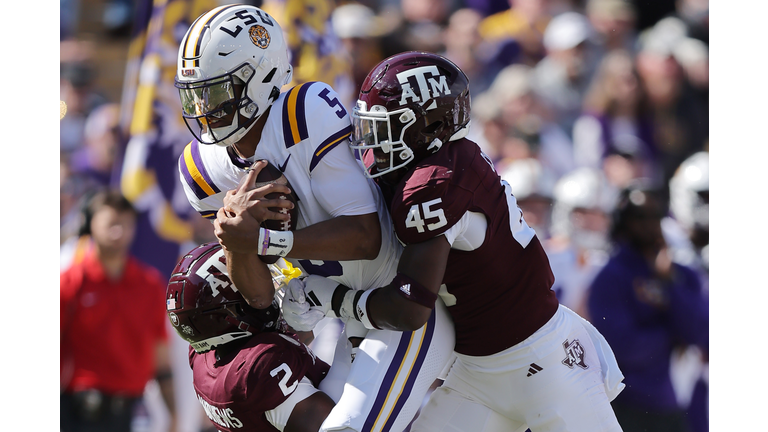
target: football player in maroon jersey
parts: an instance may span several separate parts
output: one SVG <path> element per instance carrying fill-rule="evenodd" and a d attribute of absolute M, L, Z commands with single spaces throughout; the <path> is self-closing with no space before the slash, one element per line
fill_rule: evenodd
<path fill-rule="evenodd" d="M 292 280 L 282 307 L 288 324 L 310 329 L 318 315 L 327 314 L 359 320 L 367 327 L 411 331 L 425 324 L 439 295 L 447 306 L 455 326 L 457 359 L 442 386 L 435 391 L 411 431 L 514 431 L 518 430 L 547 431 L 621 431 L 609 402 L 623 389 L 622 376 L 609 345 L 590 323 L 560 304 L 551 288 L 554 280 L 548 259 L 534 230 L 528 226 L 509 185 L 499 177 L 487 156 L 466 136 L 470 121 L 469 79 L 455 64 L 438 55 L 421 52 L 405 52 L 384 60 L 370 72 L 363 84 L 353 115 L 354 129 L 351 147 L 364 163 L 367 176 L 376 180 L 387 201 L 397 235 L 405 246 L 394 282 L 378 289 L 357 291 L 318 276 Z M 301 305 L 302 301 L 310 303 L 309 311 Z"/>
<path fill-rule="evenodd" d="M 263 310 L 250 307 L 228 277 L 224 252 L 218 243 L 207 243 L 196 248 L 184 256 L 173 271 L 166 292 L 166 310 L 171 323 L 179 335 L 190 343 L 189 362 L 193 372 L 193 382 L 196 395 L 209 419 L 219 431 L 286 432 L 317 432 L 335 403 L 316 387 L 329 371 L 329 366 L 320 359 L 289 330 L 281 317 L 277 302 Z"/>

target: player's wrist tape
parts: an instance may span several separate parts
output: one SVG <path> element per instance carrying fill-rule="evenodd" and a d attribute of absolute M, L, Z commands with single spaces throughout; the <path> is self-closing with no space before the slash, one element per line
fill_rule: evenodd
<path fill-rule="evenodd" d="M 379 289 L 379 288 L 362 291 L 360 296 L 356 298 L 354 306 L 355 319 L 359 321 L 368 329 L 380 329 L 372 320 L 367 305 L 368 300 L 373 292 Z"/>
<path fill-rule="evenodd" d="M 335 289 L 332 295 L 331 302 L 331 309 L 335 315 L 336 318 L 341 318 L 342 314 L 341 309 L 342 309 L 342 305 L 347 293 L 353 290 L 340 283 Z"/>
<path fill-rule="evenodd" d="M 332 306 L 331 310 L 336 318 L 349 319 L 353 319 L 359 321 L 368 329 L 380 329 L 370 319 L 370 315 L 367 309 L 367 300 L 373 290 L 354 290 L 340 284 L 334 291 L 331 302 Z"/>
<path fill-rule="evenodd" d="M 293 246 L 294 236 L 292 231 L 285 231 L 271 230 L 261 227 L 259 231 L 259 247 L 257 253 L 263 256 L 276 256 L 285 257 L 291 250 Z"/>
<path fill-rule="evenodd" d="M 437 294 L 432 292 L 415 280 L 399 272 L 392 281 L 391 285 L 395 287 L 400 295 L 406 299 L 433 310 L 437 298 Z"/>

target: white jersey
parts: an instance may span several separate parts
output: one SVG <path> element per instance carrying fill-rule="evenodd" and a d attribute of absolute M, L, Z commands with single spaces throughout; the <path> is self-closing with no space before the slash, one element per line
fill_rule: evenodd
<path fill-rule="evenodd" d="M 203 217 L 213 220 L 221 207 L 227 191 L 236 188 L 253 162 L 259 159 L 266 159 L 284 173 L 299 199 L 296 230 L 339 216 L 351 216 L 378 212 L 382 233 L 381 247 L 376 260 L 326 261 L 287 259 L 295 266 L 301 268 L 303 274 L 313 274 L 329 277 L 354 289 L 368 289 L 388 285 L 394 277 L 402 247 L 396 239 L 389 213 L 378 188 L 373 181 L 365 177 L 360 163 L 353 155 L 347 143 L 352 131 L 350 118 L 333 89 L 322 82 L 308 82 L 296 86 L 281 95 L 272 106 L 254 156 L 246 160 L 239 157 L 231 147 L 201 144 L 195 140 L 188 144 L 179 160 L 180 177 L 189 202 Z"/>

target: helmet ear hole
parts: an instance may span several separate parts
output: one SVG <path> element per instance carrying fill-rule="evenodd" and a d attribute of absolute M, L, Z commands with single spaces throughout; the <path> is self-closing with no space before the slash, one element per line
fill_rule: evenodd
<path fill-rule="evenodd" d="M 262 82 L 263 83 L 270 83 L 275 74 L 277 70 L 277 68 L 273 68 L 265 77 Z"/>

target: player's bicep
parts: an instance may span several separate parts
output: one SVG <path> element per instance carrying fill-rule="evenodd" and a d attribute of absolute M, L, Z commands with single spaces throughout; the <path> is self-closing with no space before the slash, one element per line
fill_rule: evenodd
<path fill-rule="evenodd" d="M 442 282 L 446 267 L 451 246 L 447 238 L 443 235 L 439 235 L 428 240 L 419 243 L 409 244 L 405 247 L 401 256 L 398 266 L 398 273 L 404 274 L 420 283 L 424 287 L 435 293 L 437 293 Z"/>

